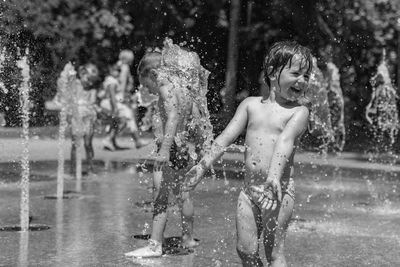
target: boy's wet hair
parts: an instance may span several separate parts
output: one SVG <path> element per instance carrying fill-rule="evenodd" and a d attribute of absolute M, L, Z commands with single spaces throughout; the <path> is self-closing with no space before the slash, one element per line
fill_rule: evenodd
<path fill-rule="evenodd" d="M 281 41 L 283 42 L 278 42 L 272 45 L 265 57 L 263 65 L 264 75 L 264 79 L 268 86 L 271 84 L 269 76 L 279 72 L 279 77 L 284 67 L 289 63 L 290 67 L 294 56 L 300 56 L 301 60 L 300 64 L 302 68 L 306 68 L 306 73 L 310 74 L 312 70 L 312 54 L 309 48 L 303 46 L 294 41 Z"/>
<path fill-rule="evenodd" d="M 137 72 L 138 76 L 144 77 L 148 76 L 151 70 L 159 68 L 161 65 L 161 53 L 157 51 L 151 51 L 153 52 L 148 52 L 143 56 L 138 65 Z"/>

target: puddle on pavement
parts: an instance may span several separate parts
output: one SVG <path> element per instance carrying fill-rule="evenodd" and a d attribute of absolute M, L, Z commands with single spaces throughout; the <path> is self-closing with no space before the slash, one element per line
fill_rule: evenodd
<path fill-rule="evenodd" d="M 50 229 L 50 226 L 38 224 L 30 224 L 28 230 L 31 231 L 41 231 Z M 11 225 L 7 226 L 0 226 L 0 231 L 4 231 L 17 232 L 21 231 L 21 226 L 19 225 Z"/>

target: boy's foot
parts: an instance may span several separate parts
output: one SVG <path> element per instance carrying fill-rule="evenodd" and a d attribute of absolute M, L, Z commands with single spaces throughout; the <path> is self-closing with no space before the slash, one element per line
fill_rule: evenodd
<path fill-rule="evenodd" d="M 154 257 L 158 257 L 162 256 L 162 246 L 161 242 L 151 239 L 148 240 L 149 244 L 148 245 L 142 248 L 137 249 L 133 251 L 126 253 L 125 254 L 126 257 L 145 258 Z"/>
<path fill-rule="evenodd" d="M 104 151 L 105 150 L 114 151 L 115 149 L 115 148 L 111 141 L 106 139 L 102 141 Z"/>
<path fill-rule="evenodd" d="M 186 238 L 182 237 L 182 241 L 181 246 L 184 248 L 193 248 L 199 246 L 199 241 L 193 238 Z"/>

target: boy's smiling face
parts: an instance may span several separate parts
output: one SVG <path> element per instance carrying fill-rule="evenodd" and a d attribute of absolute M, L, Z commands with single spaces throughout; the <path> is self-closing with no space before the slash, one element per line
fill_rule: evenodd
<path fill-rule="evenodd" d="M 272 86 L 276 87 L 275 93 L 285 100 L 292 101 L 296 101 L 303 96 L 308 86 L 309 76 L 308 67 L 304 59 L 303 59 L 298 56 L 294 56 L 291 62 L 288 62 L 279 75 L 279 72 L 274 74 L 271 80 Z"/>

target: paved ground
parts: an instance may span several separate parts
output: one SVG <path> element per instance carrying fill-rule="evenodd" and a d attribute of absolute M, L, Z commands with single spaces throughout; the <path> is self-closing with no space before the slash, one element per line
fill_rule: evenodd
<path fill-rule="evenodd" d="M 0 266 L 241 266 L 235 250 L 235 206 L 241 183 L 239 172 L 243 155 L 235 149 L 225 155 L 222 164 L 216 164 L 217 177 L 205 179 L 195 192 L 194 199 L 196 208 L 195 233 L 202 244 L 192 253 L 177 249 L 172 239 L 168 239 L 171 246 L 166 255 L 159 259 L 135 260 L 124 258 L 124 253 L 145 244 L 145 240 L 134 238 L 135 234 L 143 238 L 149 231 L 152 214 L 141 204 L 151 199 L 151 171 L 145 163 L 150 162 L 152 146 L 136 150 L 128 139 L 123 139 L 120 143 L 132 148 L 124 151 L 112 152 L 102 151 L 100 139 L 96 138 L 94 143 L 97 161 L 95 176 L 84 177 L 81 194 L 70 194 L 71 198 L 58 201 L 44 198 L 56 194 L 57 141 L 47 134 L 34 134 L 30 142 L 31 173 L 30 210 L 33 225 L 47 225 L 51 229 L 24 233 L 0 230 Z M 400 266 L 400 199 L 397 174 L 400 170 L 395 158 L 391 161 L 396 164 L 371 164 L 367 155 L 344 153 L 340 156 L 323 157 L 314 153 L 299 153 L 296 158 L 296 206 L 293 220 L 290 226 L 286 243 L 289 266 Z M 18 184 L 18 161 L 22 148 L 15 134 L 3 133 L 0 144 L 0 226 L 18 225 L 20 190 Z M 170 209 L 170 217 L 166 231 L 166 237 L 180 236 L 180 222 L 176 207 L 172 205 Z M 76 190 L 76 180 L 66 179 L 66 190 Z M 65 156 L 69 154 L 69 144 L 65 143 Z"/>

